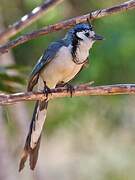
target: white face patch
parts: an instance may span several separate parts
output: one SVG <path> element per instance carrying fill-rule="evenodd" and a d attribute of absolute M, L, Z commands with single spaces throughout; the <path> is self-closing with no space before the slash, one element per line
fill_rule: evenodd
<path fill-rule="evenodd" d="M 93 31 L 89 31 L 90 35 L 90 37 L 93 37 L 95 34 L 95 32 Z"/>
<path fill-rule="evenodd" d="M 83 40 L 86 38 L 85 33 L 85 31 L 81 31 L 76 33 L 77 37 Z"/>
<path fill-rule="evenodd" d="M 87 30 L 85 31 L 81 31 L 76 33 L 77 37 L 85 41 L 86 40 L 90 39 L 91 38 L 95 35 L 95 32 L 93 31 Z M 89 35 L 86 35 L 87 34 Z"/>

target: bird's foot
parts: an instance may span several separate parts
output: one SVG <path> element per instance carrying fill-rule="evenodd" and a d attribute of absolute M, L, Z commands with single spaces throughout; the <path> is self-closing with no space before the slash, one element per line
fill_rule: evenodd
<path fill-rule="evenodd" d="M 46 84 L 46 82 L 44 82 L 44 88 L 43 93 L 44 93 L 46 97 L 46 102 L 48 99 L 48 95 L 51 94 L 51 90 Z"/>
<path fill-rule="evenodd" d="M 74 92 L 75 92 L 75 91 L 74 87 L 70 84 L 67 83 L 65 86 L 67 87 L 67 92 L 70 92 L 70 96 L 72 97 Z"/>

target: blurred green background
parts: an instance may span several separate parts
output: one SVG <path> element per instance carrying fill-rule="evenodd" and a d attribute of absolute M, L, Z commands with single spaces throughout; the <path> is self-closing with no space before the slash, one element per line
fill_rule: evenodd
<path fill-rule="evenodd" d="M 37 167 L 34 173 L 29 172 L 28 165 L 20 176 L 18 175 L 17 168 L 19 157 L 24 141 L 28 129 L 28 125 L 33 111 L 34 103 L 20 103 L 16 105 L 5 106 L 1 111 L 1 128 L 4 134 L 0 141 L 0 147 L 4 142 L 5 151 L 0 150 L 1 154 L 5 153 L 2 157 L 7 157 L 9 162 L 1 164 L 1 168 L 6 168 L 11 180 L 11 173 L 13 178 L 32 179 L 66 180 L 71 179 L 85 180 L 89 179 L 96 180 L 135 180 L 135 113 L 135 96 L 126 96 L 104 97 L 81 97 L 65 98 L 51 101 L 49 105 L 48 114 L 41 145 L 41 149 Z M 75 80 L 73 80 L 72 84 L 84 83 L 94 81 L 94 85 L 103 85 L 121 83 L 134 83 L 134 79 L 135 73 L 134 69 L 135 65 L 135 10 L 133 10 L 96 20 L 91 23 L 95 26 L 95 31 L 105 37 L 105 41 L 95 43 L 90 53 L 89 62 L 89 67 L 83 70 Z M 26 88 L 27 80 L 32 68 L 42 53 L 49 43 L 63 37 L 66 31 L 59 31 L 30 41 L 15 48 L 7 55 L 3 55 L 3 62 L 0 67 L 0 92 L 13 92 L 24 91 Z M 91 11 L 102 8 L 108 7 L 125 1 L 115 0 L 89 0 L 85 1 L 77 0 L 66 0 L 64 1 L 26 29 L 16 35 L 17 37 L 24 33 L 32 31 L 53 23 L 79 15 L 85 14 Z M 12 0 L 12 2 L 8 0 L 0 0 L 0 9 L 1 25 L 0 30 L 15 22 L 34 8 L 44 1 L 38 0 Z M 7 175 L 1 175 L 4 171 L 0 173 L 0 177 L 4 177 L 4 179 L 8 179 Z M 12 58 L 12 63 L 6 60 Z"/>

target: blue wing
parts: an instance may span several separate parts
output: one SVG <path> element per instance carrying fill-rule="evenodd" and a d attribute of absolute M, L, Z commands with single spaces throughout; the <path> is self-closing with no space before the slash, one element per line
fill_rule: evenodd
<path fill-rule="evenodd" d="M 37 84 L 39 76 L 40 71 L 44 68 L 46 64 L 47 64 L 51 61 L 52 61 L 55 56 L 61 47 L 64 45 L 66 46 L 66 43 L 65 45 L 64 40 L 60 40 L 50 44 L 41 57 L 35 66 L 32 72 L 31 73 L 30 78 L 29 80 L 27 89 L 28 91 L 32 91 L 33 87 Z"/>

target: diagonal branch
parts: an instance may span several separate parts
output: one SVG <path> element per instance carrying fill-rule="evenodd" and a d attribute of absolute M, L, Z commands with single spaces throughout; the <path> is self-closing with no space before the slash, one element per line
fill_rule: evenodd
<path fill-rule="evenodd" d="M 81 84 L 83 85 L 74 86 L 74 89 L 73 96 L 98 96 L 115 95 L 134 94 L 135 94 L 135 84 L 118 84 L 114 85 L 98 86 L 92 87 L 91 85 L 87 84 Z M 46 98 L 45 94 L 40 92 L 24 92 L 26 93 L 21 92 L 23 93 L 9 94 L 0 94 L 0 105 L 3 105 L 15 103 L 23 101 L 43 100 Z M 65 88 L 59 88 L 51 89 L 51 93 L 48 94 L 49 98 L 52 99 L 56 98 L 69 97 L 71 96 L 70 92 L 67 91 L 67 88 L 63 87 Z"/>
<path fill-rule="evenodd" d="M 60 30 L 69 28 L 78 23 L 85 22 L 86 22 L 88 18 L 91 20 L 96 19 L 120 12 L 127 11 L 125 10 L 130 10 L 135 8 L 135 0 L 130 0 L 121 4 L 114 6 L 113 7 L 100 10 L 95 11 L 81 16 L 75 17 L 71 19 L 60 22 L 56 24 L 51 25 L 39 30 L 31 32 L 21 36 L 14 40 L 9 42 L 6 44 L 0 47 L 0 54 L 8 52 L 8 50 L 26 42 L 33 39 L 38 37 L 42 35 L 45 35 L 52 32 L 58 31 Z"/>
<path fill-rule="evenodd" d="M 16 22 L 12 25 L 10 25 L 8 29 L 0 33 L 0 42 L 2 42 L 8 40 L 8 39 L 16 34 L 31 24 L 38 19 L 51 8 L 55 6 L 59 3 L 63 1 L 64 0 L 46 0 L 42 5 L 37 7 L 30 12 L 30 13 L 23 16 L 20 20 Z"/>

